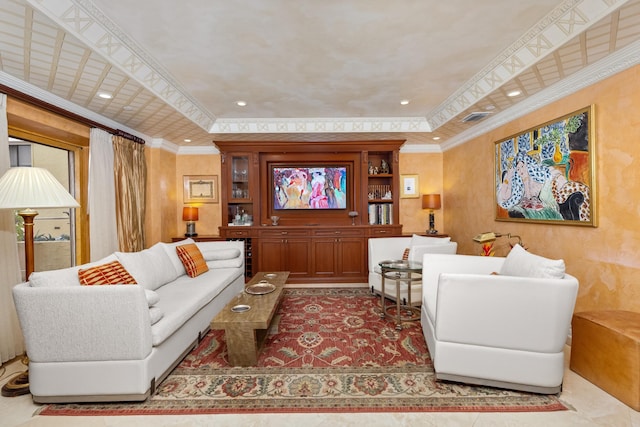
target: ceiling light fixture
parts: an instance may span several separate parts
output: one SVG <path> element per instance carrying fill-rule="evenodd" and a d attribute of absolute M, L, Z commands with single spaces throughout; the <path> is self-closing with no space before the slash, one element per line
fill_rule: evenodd
<path fill-rule="evenodd" d="M 112 97 L 111 93 L 101 92 L 97 94 L 100 98 L 107 99 L 111 99 Z"/>
<path fill-rule="evenodd" d="M 439 136 L 434 136 L 436 137 L 431 138 L 436 141 L 441 139 L 440 138 Z"/>
<path fill-rule="evenodd" d="M 123 105 L 123 110 L 128 111 L 132 111 L 134 108 L 133 107 L 129 105 L 125 105 L 124 107 Z"/>
<path fill-rule="evenodd" d="M 402 105 L 407 105 L 411 102 L 410 101 L 405 99 L 406 100 L 401 100 L 400 103 Z"/>
<path fill-rule="evenodd" d="M 519 90 L 514 90 L 507 93 L 507 96 L 512 97 L 514 97 L 520 95 L 522 92 Z"/>
<path fill-rule="evenodd" d="M 243 107 L 247 105 L 247 102 L 245 101 L 240 100 L 236 102 L 237 105 Z"/>
<path fill-rule="evenodd" d="M 191 139 L 185 139 L 183 140 L 186 144 L 187 143 L 191 142 Z"/>

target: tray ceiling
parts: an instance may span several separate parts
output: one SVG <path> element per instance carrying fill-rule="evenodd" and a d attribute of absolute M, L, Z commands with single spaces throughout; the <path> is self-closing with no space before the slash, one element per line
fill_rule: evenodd
<path fill-rule="evenodd" d="M 383 0 L 315 1 L 190 0 L 186 5 L 166 0 L 4 0 L 0 5 L 0 83 L 110 126 L 123 129 L 155 143 L 186 152 L 212 146 L 212 141 L 322 141 L 380 139 L 407 139 L 404 150 L 440 150 L 450 147 L 639 62 L 640 42 L 640 0 L 537 1 L 533 2 L 451 0 L 444 3 L 404 0 L 391 2 Z M 462 118 L 477 112 L 489 113 L 485 119 L 463 123 Z M 508 97 L 513 90 L 521 91 L 520 96 Z M 111 100 L 97 96 L 109 92 Z"/>

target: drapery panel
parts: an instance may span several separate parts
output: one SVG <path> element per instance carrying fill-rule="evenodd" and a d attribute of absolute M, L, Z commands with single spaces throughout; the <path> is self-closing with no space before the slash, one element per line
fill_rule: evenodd
<path fill-rule="evenodd" d="M 114 151 L 111 134 L 98 128 L 92 128 L 90 132 L 89 177 L 88 191 L 90 228 L 90 260 L 95 261 L 99 260 L 118 250 L 118 236 L 116 216 L 116 203 L 114 171 Z"/>
<path fill-rule="evenodd" d="M 22 280 L 19 264 L 14 213 L 12 210 L 0 210 L 0 336 L 0 362 L 5 362 L 23 353 L 24 349 L 22 334 L 16 314 L 12 293 L 12 288 Z M 6 94 L 0 94 L 0 177 L 10 168 L 10 162 L 8 142 L 7 99 Z"/>
<path fill-rule="evenodd" d="M 146 165 L 144 149 L 144 145 L 120 136 L 113 136 L 115 185 L 116 189 L 116 213 L 119 249 L 124 252 L 139 251 L 144 249 L 145 243 L 144 225 L 146 190 Z"/>

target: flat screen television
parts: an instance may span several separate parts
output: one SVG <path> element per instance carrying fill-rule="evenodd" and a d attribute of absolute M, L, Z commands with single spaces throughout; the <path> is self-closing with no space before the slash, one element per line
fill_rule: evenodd
<path fill-rule="evenodd" d="M 273 210 L 318 210 L 347 209 L 347 167 L 332 165 L 314 165 L 304 166 L 272 166 L 273 200 Z"/>

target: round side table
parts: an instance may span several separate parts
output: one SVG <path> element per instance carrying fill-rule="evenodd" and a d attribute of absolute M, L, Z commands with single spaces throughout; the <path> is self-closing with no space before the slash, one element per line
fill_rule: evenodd
<path fill-rule="evenodd" d="M 387 305 L 385 301 L 385 284 L 386 280 L 390 280 L 394 281 L 396 289 L 396 302 L 395 306 L 396 330 L 402 330 L 402 321 L 414 321 L 420 319 L 420 308 L 412 306 L 411 299 L 411 284 L 422 280 L 422 263 L 406 260 L 386 260 L 379 263 L 381 270 L 381 317 L 388 315 L 393 316 L 387 311 L 394 306 Z M 400 296 L 401 287 L 404 283 L 407 287 L 407 304 L 402 304 Z"/>

